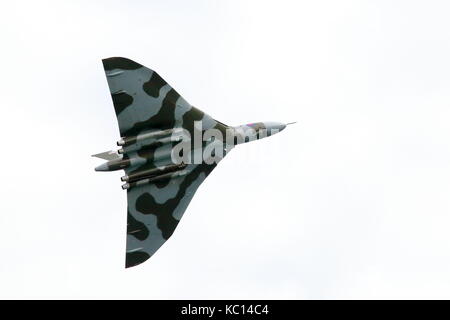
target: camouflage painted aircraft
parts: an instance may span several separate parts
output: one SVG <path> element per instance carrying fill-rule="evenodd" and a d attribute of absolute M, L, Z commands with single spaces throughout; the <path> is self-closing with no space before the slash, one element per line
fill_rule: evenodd
<path fill-rule="evenodd" d="M 227 126 L 192 106 L 155 72 L 129 59 L 117 57 L 102 60 L 118 122 L 121 138 L 117 143 L 119 150 L 92 155 L 109 161 L 95 168 L 96 171 L 124 170 L 125 174 L 121 179 L 125 184 L 121 187 L 127 191 L 128 205 L 126 255 L 126 268 L 136 266 L 151 257 L 172 234 L 199 186 L 225 155 L 234 145 L 268 136 L 284 129 L 286 125 L 281 123 L 263 122 L 234 127 Z M 180 153 L 184 161 L 174 161 L 173 150 L 187 136 L 203 135 L 210 129 L 214 129 L 225 137 L 231 133 L 232 140 L 215 137 L 202 140 L 201 144 L 194 145 L 187 154 Z M 198 151 L 202 152 L 214 144 L 214 148 L 219 147 L 222 153 L 211 151 L 211 156 L 196 162 L 190 161 Z"/>

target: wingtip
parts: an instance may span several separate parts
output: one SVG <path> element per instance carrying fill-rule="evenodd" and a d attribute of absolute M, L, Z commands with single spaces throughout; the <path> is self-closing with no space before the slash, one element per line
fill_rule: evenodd
<path fill-rule="evenodd" d="M 103 66 L 105 71 L 113 70 L 114 69 L 133 70 L 138 69 L 142 67 L 142 65 L 130 59 L 122 57 L 108 57 L 110 58 L 106 58 L 102 59 Z"/>
<path fill-rule="evenodd" d="M 150 255 L 145 252 L 141 251 L 136 251 L 132 252 L 127 252 L 126 255 L 125 264 L 125 268 L 128 268 L 136 266 L 144 262 L 150 258 Z"/>

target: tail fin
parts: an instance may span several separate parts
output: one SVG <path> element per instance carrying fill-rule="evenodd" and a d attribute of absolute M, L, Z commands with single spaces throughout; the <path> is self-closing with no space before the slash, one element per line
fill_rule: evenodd
<path fill-rule="evenodd" d="M 92 155 L 92 157 L 95 157 L 100 158 L 106 160 L 116 160 L 120 159 L 120 157 L 115 151 L 111 150 L 109 151 L 108 151 Z"/>

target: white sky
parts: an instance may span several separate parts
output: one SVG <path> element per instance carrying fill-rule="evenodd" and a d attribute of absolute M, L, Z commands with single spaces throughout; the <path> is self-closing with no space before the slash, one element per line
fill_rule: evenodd
<path fill-rule="evenodd" d="M 179 1 L 3 1 L 0 12 L 1 66 L 0 89 L 3 182 L 0 187 L 0 298 L 298 298 L 450 298 L 450 28 L 449 1 Z M 234 149 L 201 186 L 171 239 L 147 263 L 125 270 L 126 193 L 120 189 L 122 172 L 96 173 L 93 168 L 102 162 L 89 155 L 111 149 L 120 136 L 100 59 L 112 56 L 126 56 L 157 71 L 188 101 L 222 122 L 232 125 L 258 121 L 300 122 L 275 136 Z"/>

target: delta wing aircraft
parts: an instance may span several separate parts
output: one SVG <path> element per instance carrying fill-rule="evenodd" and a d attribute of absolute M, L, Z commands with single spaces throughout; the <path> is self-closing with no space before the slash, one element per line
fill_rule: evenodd
<path fill-rule="evenodd" d="M 95 168 L 96 171 L 105 171 L 124 170 L 125 174 L 121 179 L 124 183 L 121 187 L 127 191 L 128 204 L 127 225 L 126 259 L 125 267 L 132 267 L 144 262 L 156 252 L 173 233 L 197 189 L 217 164 L 235 145 L 266 137 L 284 129 L 286 124 L 271 122 L 262 122 L 232 127 L 218 121 L 191 105 L 154 71 L 126 58 L 114 57 L 102 60 L 119 127 L 121 138 L 116 144 L 121 148 L 116 151 L 109 151 L 92 155 L 109 161 Z"/>

